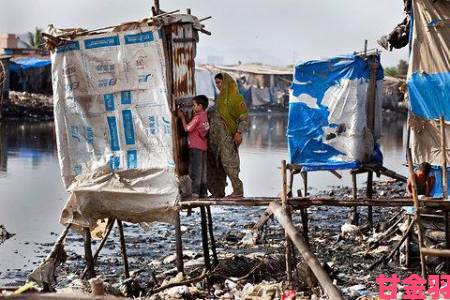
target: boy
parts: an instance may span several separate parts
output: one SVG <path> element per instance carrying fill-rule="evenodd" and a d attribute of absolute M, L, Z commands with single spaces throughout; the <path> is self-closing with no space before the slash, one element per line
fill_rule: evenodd
<path fill-rule="evenodd" d="M 417 194 L 419 195 L 423 195 L 426 197 L 430 197 L 432 189 L 433 189 L 435 181 L 435 177 L 434 176 L 430 176 L 431 166 L 428 162 L 424 162 L 420 164 L 418 169 L 414 174 L 416 180 L 417 190 Z M 408 178 L 407 187 L 407 191 L 409 195 L 412 195 L 412 183 L 411 178 Z"/>
<path fill-rule="evenodd" d="M 206 152 L 207 148 L 207 134 L 209 129 L 209 125 L 206 111 L 205 111 L 208 106 L 208 98 L 203 95 L 194 96 L 192 103 L 193 117 L 189 123 L 186 122 L 186 118 L 182 110 L 178 110 L 178 115 L 182 122 L 184 129 L 188 134 L 189 162 L 189 171 L 192 182 L 192 197 L 196 198 L 201 197 L 207 197 L 207 181 L 206 170 L 207 156 Z"/>

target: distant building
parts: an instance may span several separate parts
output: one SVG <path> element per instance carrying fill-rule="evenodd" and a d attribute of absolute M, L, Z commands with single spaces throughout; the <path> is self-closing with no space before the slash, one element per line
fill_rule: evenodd
<path fill-rule="evenodd" d="M 0 48 L 4 49 L 7 48 L 18 48 L 18 44 L 17 37 L 15 34 L 0 34 Z"/>

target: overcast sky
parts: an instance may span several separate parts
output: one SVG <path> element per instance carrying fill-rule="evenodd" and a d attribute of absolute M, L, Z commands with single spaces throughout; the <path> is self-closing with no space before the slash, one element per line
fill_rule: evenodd
<path fill-rule="evenodd" d="M 204 22 L 212 33 L 211 37 L 201 34 L 198 55 L 199 62 L 206 62 L 207 56 L 216 55 L 224 57 L 224 63 L 235 63 L 239 60 L 246 62 L 261 62 L 270 64 L 285 65 L 307 60 L 327 57 L 362 50 L 366 38 L 369 42 L 369 48 L 377 47 L 376 40 L 382 35 L 391 31 L 393 27 L 403 19 L 403 1 L 399 0 L 232 0 L 225 1 L 207 0 L 160 0 L 162 9 L 168 11 L 181 8 L 184 12 L 186 8 L 192 8 L 192 13 L 199 17 L 213 16 L 213 18 Z M 151 14 L 152 0 L 1 0 L 0 19 L 0 32 L 21 33 L 32 31 L 35 26 L 44 27 L 51 23 L 60 28 L 79 27 L 91 29 L 144 18 Z M 407 49 L 394 52 L 383 51 L 382 62 L 384 66 L 396 65 L 399 59 L 407 59 Z"/>

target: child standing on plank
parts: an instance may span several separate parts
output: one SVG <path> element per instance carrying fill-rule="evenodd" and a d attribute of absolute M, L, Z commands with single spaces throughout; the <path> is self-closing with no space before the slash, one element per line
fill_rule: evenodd
<path fill-rule="evenodd" d="M 188 124 L 186 118 L 182 110 L 178 110 L 178 115 L 182 122 L 184 129 L 188 134 L 189 162 L 189 171 L 192 182 L 192 197 L 196 198 L 201 197 L 207 197 L 207 175 L 206 170 L 207 156 L 206 152 L 207 148 L 207 134 L 209 129 L 209 125 L 206 110 L 208 106 L 208 98 L 203 95 L 194 96 L 192 103 L 193 103 L 192 107 L 194 116 Z"/>

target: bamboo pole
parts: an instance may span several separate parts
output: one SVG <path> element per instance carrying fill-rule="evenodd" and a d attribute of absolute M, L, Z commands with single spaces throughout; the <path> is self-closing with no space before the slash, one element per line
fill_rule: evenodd
<path fill-rule="evenodd" d="M 182 245 L 182 234 L 181 229 L 180 214 L 180 210 L 178 210 L 175 217 L 175 226 L 176 246 L 176 261 L 177 271 L 182 273 L 184 274 L 183 250 Z"/>
<path fill-rule="evenodd" d="M 423 237 L 421 227 L 421 223 L 419 202 L 417 192 L 416 176 L 413 170 L 413 163 L 411 155 L 411 150 L 409 147 L 407 150 L 407 160 L 409 173 L 411 182 L 412 190 L 412 196 L 414 204 L 415 210 L 415 222 L 417 227 L 420 252 L 421 272 L 422 278 L 425 278 L 427 273 L 426 268 L 426 264 L 425 257 L 423 249 L 424 248 Z"/>
<path fill-rule="evenodd" d="M 91 235 L 90 228 L 85 226 L 84 231 L 84 246 L 85 254 L 86 266 L 87 270 L 86 275 L 87 279 L 89 279 L 95 277 L 94 260 L 93 260 L 91 244 Z"/>
<path fill-rule="evenodd" d="M 292 260 L 291 245 L 291 241 L 286 231 L 285 230 L 286 246 L 285 251 L 286 267 L 287 279 L 289 286 L 292 286 L 293 281 L 292 278 Z M 282 182 L 281 201 L 282 205 L 285 210 L 287 209 L 287 175 L 286 160 L 282 160 L 282 166 L 281 170 L 282 174 Z M 290 214 L 288 211 L 287 215 L 288 213 L 289 220 L 290 218 Z"/>
<path fill-rule="evenodd" d="M 441 143 L 442 161 L 442 168 L 443 188 L 443 198 L 446 199 L 448 198 L 448 179 L 447 162 L 446 155 L 447 157 L 446 141 L 445 122 L 444 117 L 440 117 L 440 126 L 441 140 L 440 138 Z"/>
<path fill-rule="evenodd" d="M 318 260 L 309 248 L 306 243 L 303 236 L 295 227 L 292 222 L 289 218 L 287 213 L 285 209 L 275 202 L 271 202 L 269 206 L 277 219 L 288 234 L 290 238 L 303 257 L 307 265 L 309 266 L 330 299 L 339 300 L 344 299 L 339 291 L 335 285 L 333 285 L 332 280 L 322 267 Z"/>
<path fill-rule="evenodd" d="M 124 268 L 125 278 L 129 278 L 130 276 L 129 272 L 128 257 L 127 257 L 125 241 L 123 229 L 123 225 L 121 220 L 117 220 L 118 227 L 119 231 L 120 240 L 122 259 L 123 257 Z"/>

